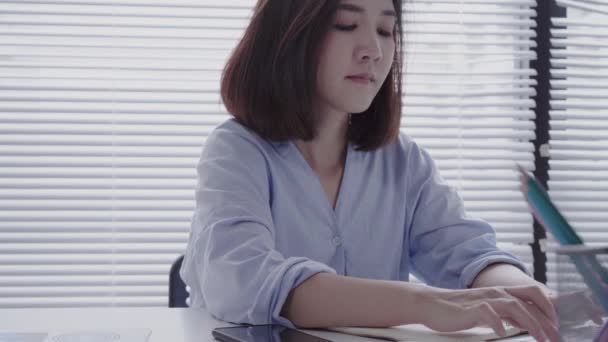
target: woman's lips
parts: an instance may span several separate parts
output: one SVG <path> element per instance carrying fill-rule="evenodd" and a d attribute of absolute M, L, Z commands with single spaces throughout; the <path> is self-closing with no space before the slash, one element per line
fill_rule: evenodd
<path fill-rule="evenodd" d="M 359 84 L 368 84 L 372 83 L 372 81 L 369 77 L 365 76 L 347 76 L 346 79 Z"/>

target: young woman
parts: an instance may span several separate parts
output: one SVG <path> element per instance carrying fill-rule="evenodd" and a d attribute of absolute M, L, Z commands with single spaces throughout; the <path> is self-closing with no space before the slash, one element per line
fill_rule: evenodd
<path fill-rule="evenodd" d="M 460 196 L 441 179 L 429 154 L 399 130 L 401 111 L 401 54 L 402 16 L 400 0 L 259 0 L 248 28 L 224 70 L 221 92 L 225 105 L 234 118 L 219 125 L 207 139 L 198 167 L 196 206 L 188 248 L 181 275 L 190 288 L 190 306 L 204 307 L 217 318 L 238 323 L 274 323 L 302 327 L 356 326 L 383 327 L 417 322 L 439 331 L 453 331 L 484 325 L 504 334 L 503 319 L 530 332 L 536 339 L 558 341 L 555 310 L 543 285 L 531 279 L 520 260 L 496 247 L 495 232 L 486 222 L 466 216 Z M 410 272 L 431 286 L 408 283 Z"/>

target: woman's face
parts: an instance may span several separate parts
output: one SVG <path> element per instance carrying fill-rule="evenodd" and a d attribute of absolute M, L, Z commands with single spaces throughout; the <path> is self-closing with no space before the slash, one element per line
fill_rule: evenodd
<path fill-rule="evenodd" d="M 359 113 L 368 109 L 390 71 L 393 61 L 395 50 L 395 43 L 393 35 L 396 18 L 395 11 L 392 0 L 342 0 L 331 27 L 321 46 L 319 66 L 317 72 L 317 89 L 321 113 L 335 112 L 343 114 L 348 113 Z"/>

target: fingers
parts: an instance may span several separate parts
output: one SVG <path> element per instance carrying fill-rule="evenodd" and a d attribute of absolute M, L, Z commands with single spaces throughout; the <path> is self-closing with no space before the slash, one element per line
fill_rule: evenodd
<path fill-rule="evenodd" d="M 508 316 L 519 326 L 520 326 L 536 339 L 538 341 L 544 341 L 546 340 L 545 336 L 542 332 L 540 325 L 531 315 L 527 310 L 521 308 L 517 305 L 514 304 L 514 301 L 507 300 L 503 300 L 502 306 L 499 311 Z"/>
<path fill-rule="evenodd" d="M 536 305 L 543 313 L 547 317 L 552 321 L 554 325 L 558 325 L 558 318 L 554 304 L 551 301 L 545 294 L 543 290 L 538 286 L 527 286 L 523 287 L 509 287 L 504 290 L 513 296 L 526 302 L 530 302 Z"/>
<path fill-rule="evenodd" d="M 539 308 L 533 304 L 524 305 L 526 303 L 522 303 L 525 307 L 537 320 L 541 325 L 543 331 L 550 340 L 551 341 L 561 341 L 559 332 L 558 328 L 558 324 L 546 319 L 545 313 L 541 312 Z"/>
<path fill-rule="evenodd" d="M 560 340 L 557 326 L 559 325 L 559 319 L 555 307 L 553 303 L 539 286 L 526 286 L 524 287 L 510 287 L 503 289 L 508 293 L 520 301 L 521 307 L 518 309 L 527 311 L 534 319 L 536 323 L 541 328 L 543 333 L 552 341 L 558 341 Z"/>
<path fill-rule="evenodd" d="M 526 304 L 516 298 L 510 299 L 505 298 L 492 301 L 494 304 L 493 306 L 500 315 L 504 315 L 508 317 L 518 326 L 522 327 L 526 330 L 538 341 L 545 341 L 547 338 L 551 341 L 559 341 L 559 334 L 556 328 L 535 305 L 530 304 Z"/>
<path fill-rule="evenodd" d="M 491 305 L 485 302 L 478 305 L 477 310 L 480 323 L 483 323 L 488 326 L 492 328 L 499 337 L 506 337 L 506 330 L 503 325 L 502 320 L 495 310 L 491 306 Z"/>

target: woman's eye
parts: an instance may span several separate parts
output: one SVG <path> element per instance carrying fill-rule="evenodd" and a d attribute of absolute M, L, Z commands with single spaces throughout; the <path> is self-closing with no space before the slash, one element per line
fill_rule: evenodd
<path fill-rule="evenodd" d="M 392 31 L 390 31 L 379 29 L 378 32 L 381 36 L 386 37 L 392 37 Z"/>
<path fill-rule="evenodd" d="M 335 24 L 334 26 L 337 30 L 342 31 L 353 31 L 357 28 L 356 24 L 349 25 Z M 380 36 L 385 37 L 392 37 L 392 31 L 390 31 L 382 29 L 378 29 L 378 32 Z"/>
<path fill-rule="evenodd" d="M 335 24 L 334 26 L 337 30 L 344 31 L 352 31 L 357 27 L 355 24 L 351 25 L 345 25 Z"/>

